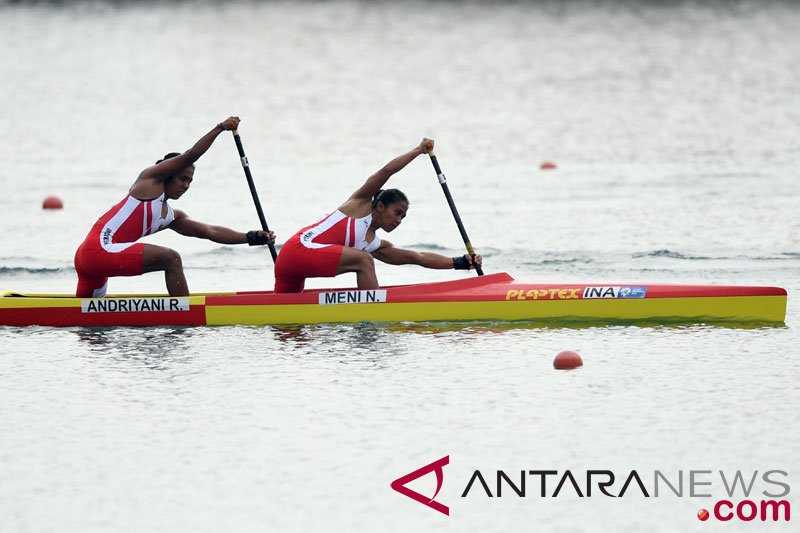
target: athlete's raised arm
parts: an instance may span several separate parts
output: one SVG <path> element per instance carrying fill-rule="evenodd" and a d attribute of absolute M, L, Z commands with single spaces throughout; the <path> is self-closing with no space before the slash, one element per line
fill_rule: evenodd
<path fill-rule="evenodd" d="M 162 182 L 181 170 L 194 164 L 210 147 L 219 134 L 224 131 L 228 131 L 236 129 L 240 122 L 239 117 L 232 116 L 223 121 L 218 124 L 210 131 L 202 137 L 187 151 L 175 157 L 163 160 L 143 170 L 138 177 L 132 189 L 142 182 Z"/>
<path fill-rule="evenodd" d="M 433 149 L 434 143 L 432 139 L 423 138 L 419 145 L 413 149 L 393 159 L 368 178 L 364 184 L 352 194 L 348 200 L 340 207 L 341 211 L 349 216 L 363 216 L 371 210 L 373 197 L 386 183 L 391 176 L 401 170 L 419 155 L 424 154 Z"/>

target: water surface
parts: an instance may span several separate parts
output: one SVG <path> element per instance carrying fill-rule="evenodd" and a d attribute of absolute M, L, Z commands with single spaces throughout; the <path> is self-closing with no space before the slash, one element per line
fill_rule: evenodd
<path fill-rule="evenodd" d="M 57 329 L 0 327 L 0 528 L 4 531 L 306 531 L 311 530 L 598 531 L 679 531 L 715 527 L 694 517 L 715 498 L 490 498 L 461 494 L 473 469 L 555 469 L 788 471 L 793 504 L 800 451 L 797 431 L 800 252 L 798 179 L 800 112 L 797 102 L 800 11 L 792 2 L 676 3 L 589 2 L 381 3 L 321 2 L 70 4 L 0 5 L 0 184 L 0 288 L 32 292 L 71 292 L 76 284 L 71 256 L 98 214 L 121 198 L 140 170 L 169 151 L 184 149 L 230 113 L 244 118 L 240 129 L 268 220 L 282 238 L 339 204 L 373 171 L 426 136 L 436 138 L 439 157 L 473 242 L 486 259 L 485 269 L 533 281 L 782 285 L 790 294 L 785 327 L 721 327 L 709 325 L 371 324 L 276 327 Z M 222 137 L 199 163 L 191 192 L 176 205 L 199 220 L 246 230 L 258 225 L 232 140 Z M 269 252 L 161 234 L 147 240 L 180 250 L 192 291 L 269 289 L 273 281 Z M 429 163 L 421 158 L 390 181 L 411 197 L 409 216 L 390 239 L 394 244 L 451 255 L 462 253 L 458 234 Z M 390 481 L 449 453 L 440 500 L 452 508 L 449 519 L 388 489 Z M 474 274 L 378 265 L 379 278 L 386 284 L 452 279 Z M 111 292 L 163 291 L 160 274 L 111 281 Z M 579 350 L 586 366 L 570 373 L 553 371 L 552 358 L 563 349 Z M 65 210 L 43 213 L 40 202 L 49 193 L 62 197 Z M 311 287 L 353 285 L 353 277 L 312 281 Z M 543 160 L 556 161 L 557 171 L 539 171 Z M 436 490 L 429 478 L 417 487 L 428 495 Z M 726 530 L 757 526 L 731 521 Z"/>

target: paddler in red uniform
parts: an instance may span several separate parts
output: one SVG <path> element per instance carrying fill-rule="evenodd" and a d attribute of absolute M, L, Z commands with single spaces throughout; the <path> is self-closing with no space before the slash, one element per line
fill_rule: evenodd
<path fill-rule="evenodd" d="M 395 158 L 374 174 L 335 211 L 313 224 L 302 228 L 283 245 L 275 265 L 275 292 L 299 292 L 303 290 L 305 279 L 313 277 L 331 277 L 348 272 L 356 272 L 358 289 L 379 289 L 373 258 L 392 265 L 414 264 L 433 269 L 470 269 L 474 264 L 470 256 L 450 257 L 430 252 L 419 252 L 395 247 L 388 241 L 380 239 L 376 234 L 378 229 L 390 232 L 397 228 L 405 217 L 409 208 L 409 202 L 405 194 L 396 189 L 381 190 L 389 178 L 402 169 L 418 156 L 433 150 L 434 140 L 424 138 L 417 147 Z M 476 254 L 475 263 L 482 265 L 482 257 Z"/>
<path fill-rule="evenodd" d="M 171 296 L 188 296 L 189 291 L 180 256 L 175 250 L 161 246 L 136 242 L 143 237 L 169 227 L 182 235 L 206 239 L 222 244 L 236 244 L 263 245 L 274 242 L 274 233 L 255 230 L 244 233 L 220 226 L 214 226 L 191 219 L 182 211 L 173 209 L 167 200 L 177 200 L 190 188 L 194 173 L 194 164 L 208 149 L 221 132 L 237 129 L 240 121 L 239 117 L 229 117 L 197 141 L 194 146 L 184 153 L 171 153 L 141 172 L 124 199 L 100 217 L 76 252 L 74 261 L 78 277 L 76 297 L 105 297 L 108 277 L 140 275 L 147 272 L 164 271 L 167 290 Z"/>

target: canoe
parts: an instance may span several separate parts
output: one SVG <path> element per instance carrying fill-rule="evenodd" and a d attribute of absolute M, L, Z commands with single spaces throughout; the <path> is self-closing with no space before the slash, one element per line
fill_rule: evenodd
<path fill-rule="evenodd" d="M 295 294 L 277 294 L 270 291 L 196 294 L 186 297 L 172 297 L 165 295 L 114 295 L 103 298 L 76 298 L 70 295 L 28 294 L 10 292 L 0 293 L 0 326 L 140 326 L 267 325 L 357 322 L 497 321 L 556 321 L 581 320 L 598 321 L 783 323 L 786 309 L 786 291 L 779 287 L 636 284 L 529 283 L 516 281 L 506 272 L 451 281 L 385 287 L 377 290 L 337 289 L 310 290 Z"/>

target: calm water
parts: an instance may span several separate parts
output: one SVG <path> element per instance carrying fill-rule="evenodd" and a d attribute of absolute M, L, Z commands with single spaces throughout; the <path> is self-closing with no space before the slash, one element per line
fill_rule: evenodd
<path fill-rule="evenodd" d="M 493 471 L 610 469 L 622 476 L 636 468 L 649 484 L 653 472 L 786 470 L 796 516 L 800 468 L 798 365 L 800 267 L 799 168 L 800 7 L 791 2 L 671 3 L 577 2 L 514 3 L 310 2 L 135 4 L 0 5 L 0 184 L 0 289 L 70 293 L 76 284 L 71 255 L 95 218 L 123 195 L 141 169 L 168 151 L 184 149 L 220 120 L 233 113 L 244 118 L 240 129 L 270 225 L 284 238 L 342 201 L 374 170 L 427 135 L 437 139 L 439 157 L 473 242 L 485 258 L 486 272 L 506 271 L 522 280 L 661 282 L 778 285 L 790 291 L 786 327 L 638 326 L 575 327 L 514 324 L 360 324 L 290 328 L 0 329 L 0 531 L 101 531 L 653 531 L 791 529 L 788 524 L 698 522 L 694 514 L 726 495 L 715 477 L 711 498 L 669 497 L 579 498 L 569 489 L 557 498 L 517 497 L 508 488 L 500 499 L 462 490 L 476 468 L 493 484 Z M 191 192 L 176 205 L 195 218 L 244 230 L 258 225 L 232 140 L 223 135 L 200 162 Z M 148 239 L 181 251 L 192 291 L 266 289 L 273 281 L 268 252 L 161 234 Z M 409 217 L 391 239 L 397 245 L 454 255 L 461 252 L 459 237 L 429 163 L 421 158 L 391 181 L 411 197 Z M 448 518 L 390 490 L 389 482 L 449 453 L 440 500 L 452 509 Z M 450 279 L 471 274 L 378 265 L 385 284 Z M 163 278 L 155 274 L 111 281 L 111 292 L 162 291 Z M 570 373 L 552 370 L 552 358 L 563 349 L 579 350 L 586 366 Z M 65 210 L 43 213 L 40 201 L 51 193 L 64 199 Z M 411 485 L 429 496 L 436 488 L 430 475 Z M 354 277 L 310 283 L 311 287 L 353 285 Z M 539 171 L 543 160 L 557 161 L 558 171 Z"/>

